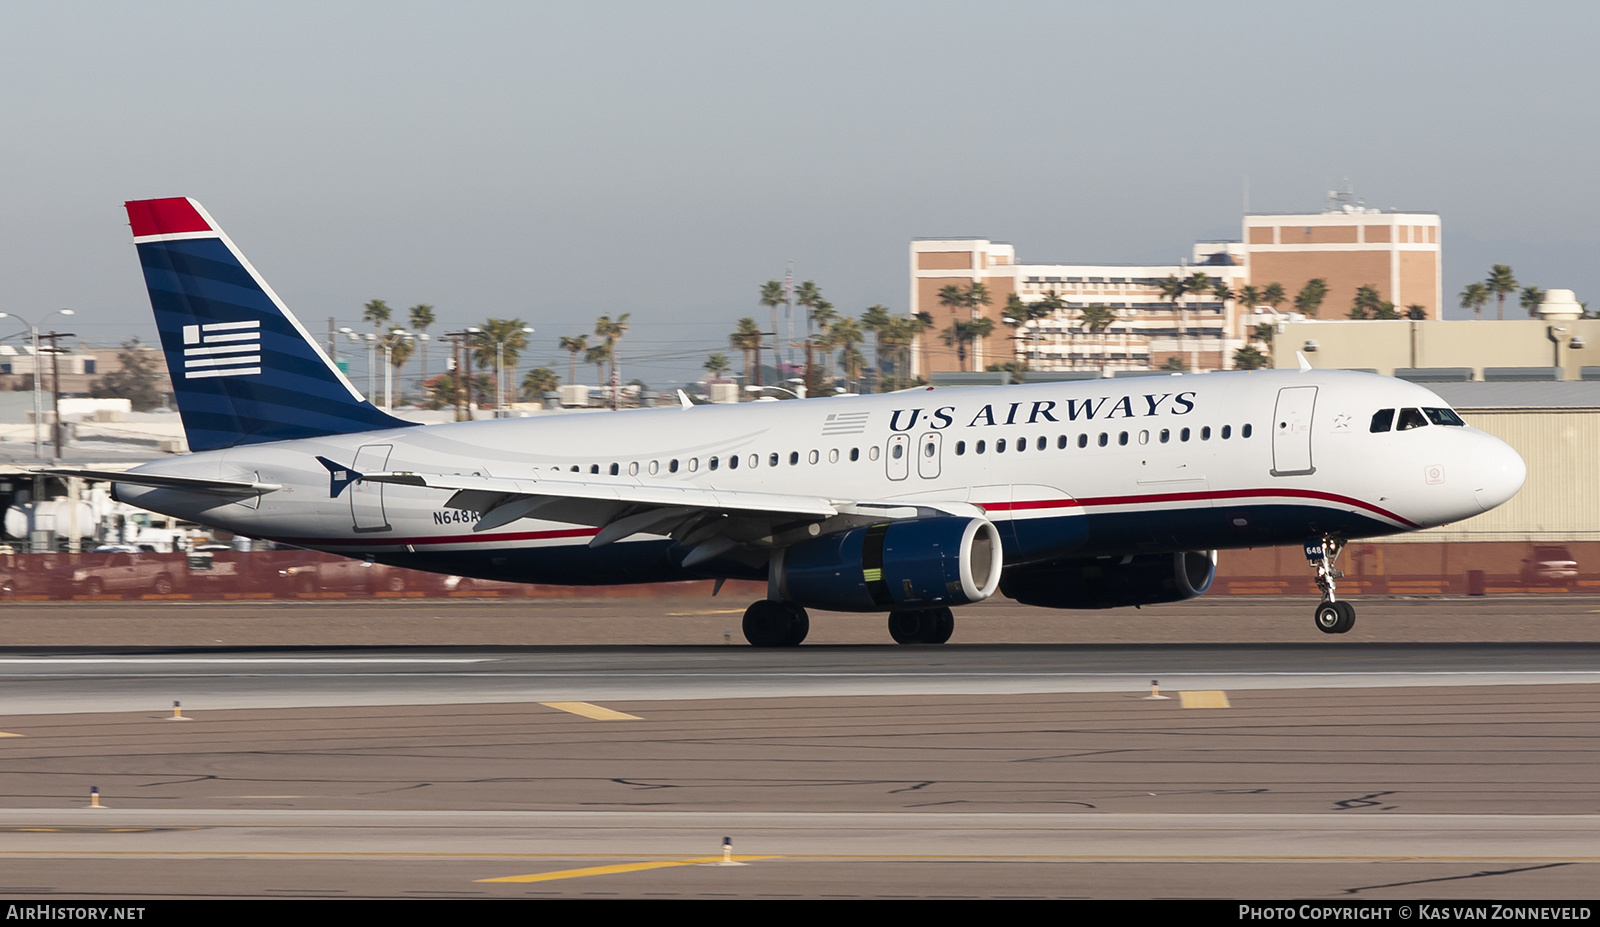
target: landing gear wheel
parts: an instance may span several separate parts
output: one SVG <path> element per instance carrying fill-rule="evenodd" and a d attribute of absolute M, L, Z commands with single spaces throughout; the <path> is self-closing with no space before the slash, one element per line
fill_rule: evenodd
<path fill-rule="evenodd" d="M 153 592 L 158 595 L 167 595 L 173 592 L 174 584 L 172 578 L 166 574 L 160 574 L 155 579 L 152 586 Z"/>
<path fill-rule="evenodd" d="M 804 608 L 796 604 L 762 599 L 749 606 L 744 614 L 742 628 L 747 641 L 753 646 L 764 647 L 796 646 L 803 642 L 809 631 L 809 618 Z"/>
<path fill-rule="evenodd" d="M 941 644 L 947 642 L 953 633 L 954 625 L 953 613 L 946 607 L 929 609 L 909 610 L 891 612 L 887 621 L 891 637 L 899 644 Z"/>
<path fill-rule="evenodd" d="M 1352 629 L 1355 621 L 1355 611 L 1351 604 L 1343 601 L 1333 602 L 1323 601 L 1317 608 L 1314 619 L 1319 631 L 1330 634 L 1343 634 Z"/>
<path fill-rule="evenodd" d="M 1336 633 L 1345 633 L 1351 630 L 1355 622 L 1355 611 L 1353 605 L 1346 601 L 1340 601 L 1335 603 L 1335 607 L 1338 608 L 1341 614 L 1341 623 Z"/>

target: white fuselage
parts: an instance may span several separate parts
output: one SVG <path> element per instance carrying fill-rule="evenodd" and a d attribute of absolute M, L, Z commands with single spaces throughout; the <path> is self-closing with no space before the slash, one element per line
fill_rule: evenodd
<path fill-rule="evenodd" d="M 663 536 L 642 534 L 590 549 L 596 526 L 528 518 L 479 532 L 472 512 L 447 506 L 451 493 L 433 488 L 358 482 L 335 497 L 319 455 L 364 473 L 402 471 L 634 487 L 685 486 L 716 491 L 808 495 L 836 502 L 971 504 L 1000 527 L 1006 565 L 1067 556 L 1291 544 L 1324 535 L 1353 538 L 1409 531 L 1470 517 L 1504 502 L 1520 488 L 1525 472 L 1521 459 L 1504 442 L 1474 428 L 1439 424 L 1374 434 L 1370 421 L 1379 409 L 1448 407 L 1424 387 L 1388 378 L 1344 371 L 1257 371 L 1088 381 L 993 388 L 908 391 L 876 396 L 558 415 L 406 428 L 244 446 L 151 463 L 138 472 L 277 484 L 282 488 L 240 501 L 119 483 L 119 497 L 141 506 L 243 534 L 441 572 L 572 584 L 647 581 L 703 575 L 759 575 L 759 570 L 709 565 L 684 573 Z"/>

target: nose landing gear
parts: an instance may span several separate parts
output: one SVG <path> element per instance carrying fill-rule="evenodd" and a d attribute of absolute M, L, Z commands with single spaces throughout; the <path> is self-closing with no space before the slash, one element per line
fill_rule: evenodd
<path fill-rule="evenodd" d="M 1345 544 L 1345 540 L 1325 535 L 1320 541 L 1306 543 L 1304 547 L 1306 557 L 1316 570 L 1315 582 L 1324 597 L 1314 612 L 1314 623 L 1321 632 L 1331 634 L 1341 634 L 1350 631 L 1355 622 L 1355 610 L 1348 602 L 1338 601 L 1335 595 L 1336 580 L 1344 575 L 1336 566 L 1337 560 Z"/>

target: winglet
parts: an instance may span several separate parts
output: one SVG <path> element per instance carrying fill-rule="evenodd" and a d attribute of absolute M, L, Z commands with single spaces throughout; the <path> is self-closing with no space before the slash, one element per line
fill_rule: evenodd
<path fill-rule="evenodd" d="M 689 408 L 693 407 L 693 403 L 686 394 L 681 388 L 676 391 L 682 408 Z"/>
<path fill-rule="evenodd" d="M 314 458 L 330 472 L 330 498 L 338 498 L 348 485 L 363 478 L 363 474 L 339 464 L 325 457 L 319 456 Z"/>
<path fill-rule="evenodd" d="M 1308 371 L 1313 369 L 1311 364 L 1302 352 L 1298 351 L 1297 350 L 1296 355 L 1300 371 Z"/>

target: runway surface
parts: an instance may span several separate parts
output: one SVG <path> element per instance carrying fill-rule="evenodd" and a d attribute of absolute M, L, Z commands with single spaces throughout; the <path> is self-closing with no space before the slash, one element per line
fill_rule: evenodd
<path fill-rule="evenodd" d="M 1434 643 L 1316 638 L 1282 643 L 963 644 L 929 647 L 836 644 L 767 652 L 741 646 L 482 646 L 208 648 L 169 645 L 149 620 L 143 641 L 118 647 L 25 647 L 0 651 L 0 733 L 0 788 L 0 893 L 8 897 L 929 897 L 1556 898 L 1592 896 L 1600 859 L 1600 645 L 1586 641 L 1589 601 L 1552 616 L 1521 606 L 1535 638 L 1565 625 L 1567 640 Z M 1413 625 L 1450 621 L 1460 601 L 1402 605 Z M 612 622 L 627 622 L 661 603 L 608 604 Z M 587 634 L 597 613 L 576 607 L 569 620 Z M 273 612 L 206 620 L 271 622 Z M 1255 620 L 1206 612 L 1215 625 Z M 191 720 L 170 721 L 174 699 Z M 90 786 L 107 808 L 88 810 Z M 726 837 L 736 864 L 720 866 Z"/>

